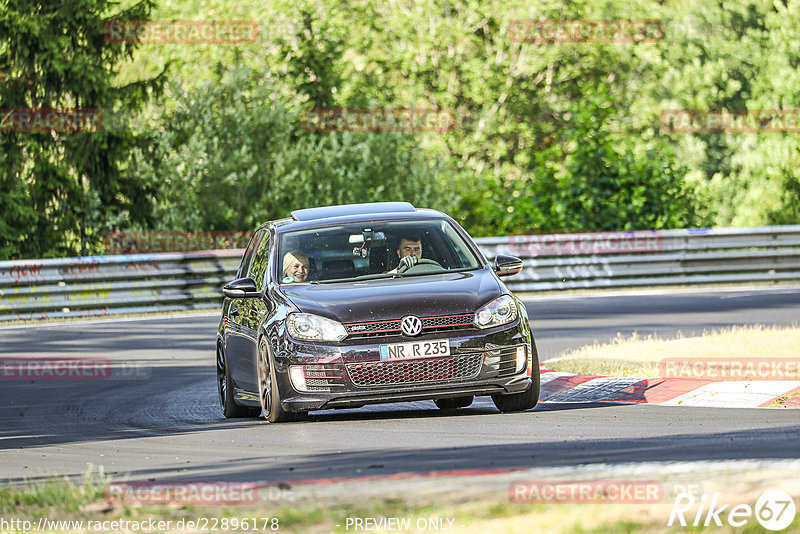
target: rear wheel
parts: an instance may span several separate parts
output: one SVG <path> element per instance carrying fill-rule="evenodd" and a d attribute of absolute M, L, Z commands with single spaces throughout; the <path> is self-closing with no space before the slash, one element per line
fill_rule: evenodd
<path fill-rule="evenodd" d="M 269 422 L 274 423 L 294 420 L 299 419 L 297 415 L 293 413 L 285 411 L 281 405 L 281 398 L 274 371 L 274 363 L 271 357 L 266 340 L 262 338 L 259 342 L 257 369 L 258 374 L 259 394 L 262 412 L 265 418 Z"/>
<path fill-rule="evenodd" d="M 474 396 L 466 396 L 453 398 L 443 399 L 439 399 L 433 400 L 438 408 L 444 410 L 455 409 L 467 407 L 473 404 Z"/>
<path fill-rule="evenodd" d="M 508 395 L 493 395 L 492 399 L 496 407 L 502 412 L 512 412 L 528 410 L 534 408 L 538 402 L 540 390 L 540 380 L 538 368 L 534 370 L 530 385 L 526 390 L 520 393 Z"/>
<path fill-rule="evenodd" d="M 259 408 L 246 407 L 240 406 L 235 402 L 232 383 L 224 352 L 221 345 L 217 345 L 216 359 L 218 394 L 223 414 L 227 418 L 257 417 L 260 413 Z"/>

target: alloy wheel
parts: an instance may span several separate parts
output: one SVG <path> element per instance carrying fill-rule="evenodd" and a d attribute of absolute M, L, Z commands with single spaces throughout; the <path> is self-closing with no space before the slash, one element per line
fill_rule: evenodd
<path fill-rule="evenodd" d="M 268 419 L 269 417 L 272 404 L 272 393 L 271 372 L 269 363 L 269 359 L 265 342 L 263 340 L 259 342 L 258 365 L 259 391 L 262 410 L 264 417 Z"/>

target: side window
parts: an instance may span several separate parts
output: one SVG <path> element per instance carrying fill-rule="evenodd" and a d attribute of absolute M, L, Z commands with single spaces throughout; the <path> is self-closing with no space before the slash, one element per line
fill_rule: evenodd
<path fill-rule="evenodd" d="M 260 239 L 260 238 L 264 231 L 263 230 L 255 233 L 251 239 L 244 253 L 236 278 L 241 278 L 247 275 L 254 253 Z"/>
<path fill-rule="evenodd" d="M 256 251 L 250 270 L 250 275 L 256 282 L 257 287 L 261 289 L 263 285 L 269 257 L 269 251 L 270 237 L 269 232 L 264 232 Z"/>

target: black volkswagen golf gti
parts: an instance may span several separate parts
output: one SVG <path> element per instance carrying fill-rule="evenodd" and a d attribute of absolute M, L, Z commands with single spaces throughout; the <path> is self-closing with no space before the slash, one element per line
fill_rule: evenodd
<path fill-rule="evenodd" d="M 263 414 L 269 422 L 292 420 L 311 410 L 358 407 L 372 403 L 433 400 L 441 410 L 470 406 L 475 396 L 490 396 L 501 412 L 532 409 L 538 401 L 540 383 L 537 352 L 525 308 L 498 278 L 520 272 L 522 260 L 509 256 L 498 256 L 490 266 L 471 238 L 453 219 L 438 211 L 415 208 L 409 203 L 395 202 L 323 207 L 293 211 L 292 218 L 265 223 L 255 231 L 245 251 L 235 280 L 225 285 L 222 315 L 218 330 L 216 356 L 219 395 L 225 417 L 256 417 Z"/>

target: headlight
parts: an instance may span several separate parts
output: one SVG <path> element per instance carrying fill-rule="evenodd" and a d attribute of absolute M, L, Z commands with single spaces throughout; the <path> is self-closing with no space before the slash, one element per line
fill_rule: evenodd
<path fill-rule="evenodd" d="M 485 328 L 502 325 L 514 321 L 518 315 L 516 304 L 512 297 L 508 295 L 504 295 L 488 303 L 475 313 L 473 322 L 479 328 Z"/>
<path fill-rule="evenodd" d="M 287 319 L 287 327 L 290 335 L 295 338 L 300 340 L 317 341 L 339 341 L 347 336 L 346 328 L 340 323 L 317 315 L 302 313 L 291 313 Z"/>

